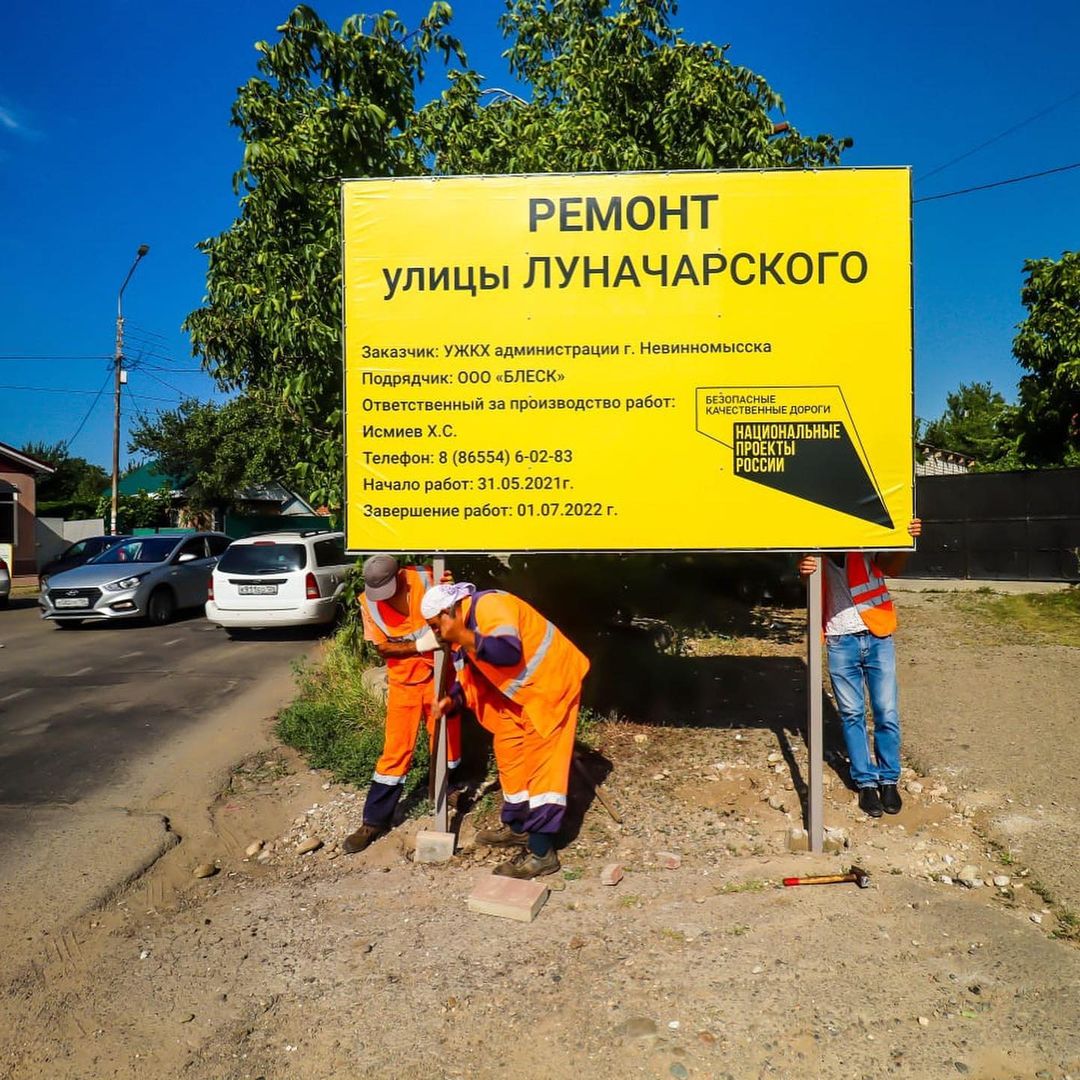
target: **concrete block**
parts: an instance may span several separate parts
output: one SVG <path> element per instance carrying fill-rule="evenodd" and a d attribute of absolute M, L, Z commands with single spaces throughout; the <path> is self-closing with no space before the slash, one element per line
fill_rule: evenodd
<path fill-rule="evenodd" d="M 808 852 L 810 848 L 808 832 L 804 829 L 797 827 L 793 827 L 787 831 L 786 838 L 787 849 L 792 852 Z"/>
<path fill-rule="evenodd" d="M 624 871 L 622 866 L 618 864 L 609 864 L 602 869 L 600 879 L 602 884 L 606 886 L 617 886 L 624 876 Z"/>
<path fill-rule="evenodd" d="M 845 830 L 841 828 L 829 827 L 825 827 L 823 838 L 823 849 L 825 853 L 837 853 L 841 852 L 848 847 L 848 838 Z"/>
<path fill-rule="evenodd" d="M 520 880 L 491 874 L 480 878 L 467 900 L 467 910 L 528 923 L 532 921 L 547 899 L 549 891 L 546 886 L 535 880 Z"/>
<path fill-rule="evenodd" d="M 414 861 L 420 863 L 443 863 L 453 858 L 455 845 L 455 837 L 453 833 L 428 830 L 421 830 L 416 833 Z"/>

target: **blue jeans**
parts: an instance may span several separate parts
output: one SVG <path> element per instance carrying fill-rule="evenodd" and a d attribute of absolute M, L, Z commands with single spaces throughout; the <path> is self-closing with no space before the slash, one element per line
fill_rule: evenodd
<path fill-rule="evenodd" d="M 860 788 L 897 783 L 900 775 L 900 727 L 898 714 L 895 651 L 892 636 L 879 638 L 868 632 L 826 638 L 829 673 L 836 703 L 842 724 L 852 780 Z M 866 707 L 866 690 L 869 694 L 874 724 L 873 753 L 870 744 Z"/>

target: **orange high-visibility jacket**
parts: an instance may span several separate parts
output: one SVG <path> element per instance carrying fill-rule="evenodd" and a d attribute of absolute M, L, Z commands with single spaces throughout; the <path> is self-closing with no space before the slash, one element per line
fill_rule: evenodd
<path fill-rule="evenodd" d="M 506 592 L 492 590 L 476 594 L 463 600 L 463 614 L 468 628 L 485 636 L 514 636 L 522 643 L 522 659 L 517 665 L 505 667 L 493 665 L 472 654 L 456 657 L 455 664 L 463 688 L 473 680 L 470 668 L 474 668 L 501 693 L 520 706 L 524 715 L 544 739 L 554 731 L 581 690 L 581 684 L 590 666 L 587 658 L 557 627 L 523 600 Z"/>
<path fill-rule="evenodd" d="M 870 554 L 859 552 L 848 552 L 845 557 L 845 565 L 847 584 L 860 616 L 870 632 L 878 637 L 887 637 L 895 631 L 897 624 L 896 613 L 882 573 Z"/>
<path fill-rule="evenodd" d="M 433 575 L 431 569 L 421 566 L 409 566 L 398 572 L 405 574 L 409 590 L 407 614 L 403 616 L 386 602 L 378 601 L 370 604 L 364 592 L 360 594 L 360 603 L 365 632 L 365 639 L 375 644 L 383 644 L 391 640 L 417 640 L 428 627 L 421 612 L 421 602 L 425 592 L 433 586 Z M 390 684 L 411 685 L 425 682 L 433 678 L 434 654 L 430 653 L 408 657 L 387 659 L 387 679 Z"/>

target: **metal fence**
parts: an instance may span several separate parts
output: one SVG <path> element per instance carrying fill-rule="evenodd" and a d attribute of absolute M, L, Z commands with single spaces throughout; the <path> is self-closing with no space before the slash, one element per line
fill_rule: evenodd
<path fill-rule="evenodd" d="M 1080 581 L 1080 469 L 1067 469 L 918 477 L 916 489 L 917 511 L 924 524 L 923 534 L 905 572 L 909 576 L 1003 580 Z"/>

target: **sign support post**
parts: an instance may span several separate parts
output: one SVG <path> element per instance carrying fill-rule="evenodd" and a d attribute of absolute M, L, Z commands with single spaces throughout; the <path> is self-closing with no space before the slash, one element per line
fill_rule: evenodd
<path fill-rule="evenodd" d="M 435 779 L 434 786 L 434 831 L 444 833 L 448 832 L 448 816 L 447 739 L 445 718 L 440 718 L 436 728 L 436 735 L 433 766 Z M 443 695 L 447 663 L 447 649 L 441 646 L 435 653 L 434 682 L 436 705 Z M 433 561 L 433 580 L 436 584 L 440 582 L 445 570 L 445 558 L 436 556 Z"/>
<path fill-rule="evenodd" d="M 816 853 L 823 852 L 823 723 L 821 641 L 822 611 L 822 576 L 824 571 L 819 557 L 817 569 L 806 579 L 807 597 L 807 713 L 809 772 L 808 801 L 808 830 L 810 851 Z"/>

